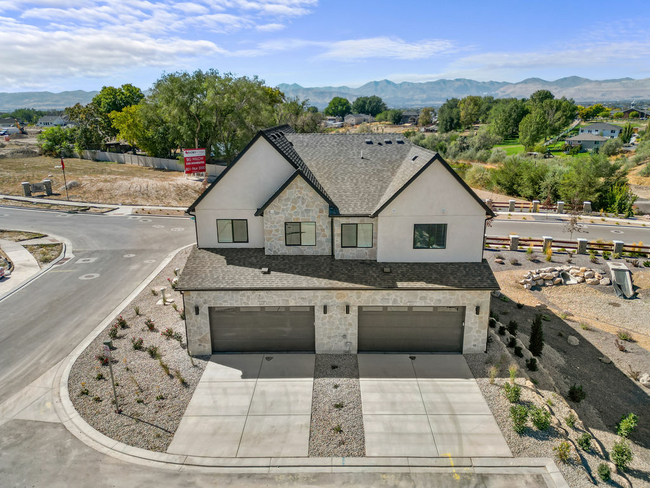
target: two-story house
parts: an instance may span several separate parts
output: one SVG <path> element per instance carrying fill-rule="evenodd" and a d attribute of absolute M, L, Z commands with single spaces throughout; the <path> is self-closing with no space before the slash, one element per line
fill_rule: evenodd
<path fill-rule="evenodd" d="M 495 215 L 438 154 L 417 146 L 398 135 L 336 134 L 296 134 L 288 125 L 260 131 L 238 157 L 187 210 L 196 220 L 197 246 L 191 251 L 176 288 L 183 292 L 189 352 L 194 355 L 228 352 L 310 351 L 318 353 L 395 352 L 484 352 L 486 345 L 491 291 L 499 287 L 483 254 L 486 219 Z"/>
<path fill-rule="evenodd" d="M 605 123 L 596 123 L 583 127 L 579 128 L 579 135 L 590 134 L 597 136 L 604 137 L 608 139 L 617 138 L 620 134 L 622 130 L 622 127 L 616 125 Z"/>
<path fill-rule="evenodd" d="M 344 119 L 345 124 L 352 125 L 358 125 L 362 123 L 368 123 L 374 121 L 374 119 L 371 115 L 363 114 L 347 114 Z"/>

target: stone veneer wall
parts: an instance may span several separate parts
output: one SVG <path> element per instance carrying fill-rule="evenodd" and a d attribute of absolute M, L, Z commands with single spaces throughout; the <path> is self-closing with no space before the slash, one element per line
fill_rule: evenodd
<path fill-rule="evenodd" d="M 358 306 L 379 305 L 386 306 L 466 306 L 463 353 L 479 353 L 485 351 L 490 303 L 490 291 L 448 291 L 418 290 L 414 291 L 384 290 L 319 290 L 279 291 L 198 291 L 184 293 L 189 351 L 193 355 L 203 355 L 212 353 L 209 320 L 209 307 L 222 306 L 315 306 L 315 333 L 317 353 L 357 353 L 358 340 Z M 350 304 L 350 314 L 345 313 L 345 305 Z M 194 314 L 195 305 L 199 305 L 199 315 Z M 328 313 L 323 315 L 323 307 L 328 304 Z M 475 306 L 480 306 L 480 314 L 476 315 Z"/>
<path fill-rule="evenodd" d="M 335 254 L 335 259 L 357 259 L 361 260 L 365 259 L 372 260 L 376 260 L 377 256 L 377 241 L 378 219 L 362 217 L 357 218 L 353 217 L 342 217 L 338 218 L 334 218 L 334 232 Z M 347 223 L 369 223 L 373 224 L 373 248 L 341 248 L 341 224 Z"/>
<path fill-rule="evenodd" d="M 303 255 L 331 255 L 331 231 L 329 213 L 329 204 L 322 199 L 302 177 L 297 177 L 282 192 L 264 211 L 264 224 L 265 254 L 270 255 L 286 254 Z M 285 222 L 316 222 L 316 246 L 285 246 Z"/>

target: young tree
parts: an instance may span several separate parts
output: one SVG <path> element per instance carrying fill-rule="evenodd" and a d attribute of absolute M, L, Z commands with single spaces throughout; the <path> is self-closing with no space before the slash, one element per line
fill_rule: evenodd
<path fill-rule="evenodd" d="M 619 133 L 619 138 L 623 143 L 628 144 L 633 134 L 633 128 L 631 124 L 627 123 L 623 128 L 620 134 Z"/>
<path fill-rule="evenodd" d="M 543 332 L 542 317 L 540 314 L 536 314 L 533 321 L 531 328 L 531 332 L 529 345 L 529 349 L 532 354 L 537 357 L 541 356 L 544 345 L 544 337 Z"/>
<path fill-rule="evenodd" d="M 352 113 L 359 114 L 368 114 L 374 117 L 380 113 L 386 111 L 388 108 L 381 98 L 374 95 L 372 96 L 360 97 L 355 100 L 352 105 L 351 109 Z"/>
<path fill-rule="evenodd" d="M 328 116 L 335 116 L 344 117 L 352 112 L 352 108 L 350 102 L 346 98 L 340 97 L 334 97 L 330 102 L 324 111 L 324 114 Z"/>
<path fill-rule="evenodd" d="M 529 150 L 535 146 L 539 141 L 543 139 L 547 131 L 547 120 L 543 110 L 538 108 L 524 117 L 519 125 L 519 141 Z"/>
<path fill-rule="evenodd" d="M 500 100 L 491 110 L 489 119 L 490 123 L 490 130 L 503 138 L 507 138 L 514 137 L 518 132 L 520 123 L 525 116 L 529 113 L 528 109 L 523 101 L 514 98 L 512 99 Z"/>
<path fill-rule="evenodd" d="M 462 99 L 461 99 L 458 105 L 460 110 L 460 122 L 463 127 L 469 127 L 478 121 L 481 109 L 481 97 L 477 96 L 468 96 Z"/>
<path fill-rule="evenodd" d="M 564 231 L 570 233 L 570 240 L 572 240 L 573 233 L 580 233 L 583 227 L 579 219 L 581 211 L 581 203 L 578 197 L 576 195 L 571 202 L 571 206 L 569 210 L 569 219 L 564 227 Z"/>
<path fill-rule="evenodd" d="M 431 124 L 432 120 L 432 118 L 435 114 L 435 109 L 431 107 L 424 107 L 420 112 L 418 119 L 418 125 L 421 126 L 425 126 Z"/>
<path fill-rule="evenodd" d="M 453 98 L 446 101 L 440 108 L 438 112 L 438 122 L 439 132 L 442 133 L 453 131 L 461 128 L 461 114 L 459 106 L 460 99 Z"/>

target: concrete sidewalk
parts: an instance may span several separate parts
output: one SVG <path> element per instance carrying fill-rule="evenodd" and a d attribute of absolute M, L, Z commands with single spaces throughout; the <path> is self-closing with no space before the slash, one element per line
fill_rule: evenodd
<path fill-rule="evenodd" d="M 0 279 L 0 296 L 4 295 L 31 278 L 35 275 L 40 272 L 40 267 L 37 261 L 28 250 L 25 249 L 21 243 L 7 240 L 0 240 L 0 247 L 7 255 L 14 265 L 13 269 L 10 276 Z"/>

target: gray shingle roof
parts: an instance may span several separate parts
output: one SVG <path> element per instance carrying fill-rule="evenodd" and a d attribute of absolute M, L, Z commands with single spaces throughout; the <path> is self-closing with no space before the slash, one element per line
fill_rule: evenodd
<path fill-rule="evenodd" d="M 431 290 L 450 289 L 473 290 L 498 290 L 499 286 L 487 261 L 458 263 L 379 263 L 372 261 L 348 260 L 337 260 L 330 256 L 265 255 L 264 249 L 237 248 L 229 249 L 199 249 L 194 246 L 179 279 L 177 289 L 185 291 L 200 290 L 241 290 L 326 289 L 424 289 Z M 261 268 L 269 268 L 271 274 L 261 274 Z M 388 266 L 392 272 L 386 273 L 382 270 Z"/>
<path fill-rule="evenodd" d="M 293 143 L 293 147 L 335 203 L 342 215 L 370 215 L 398 190 L 428 162 L 437 154 L 414 145 L 404 138 L 396 134 L 285 134 L 286 139 Z"/>
<path fill-rule="evenodd" d="M 580 130 L 618 130 L 622 130 L 623 129 L 619 126 L 613 125 L 614 124 L 602 123 L 596 123 L 583 127 L 581 127 Z"/>

